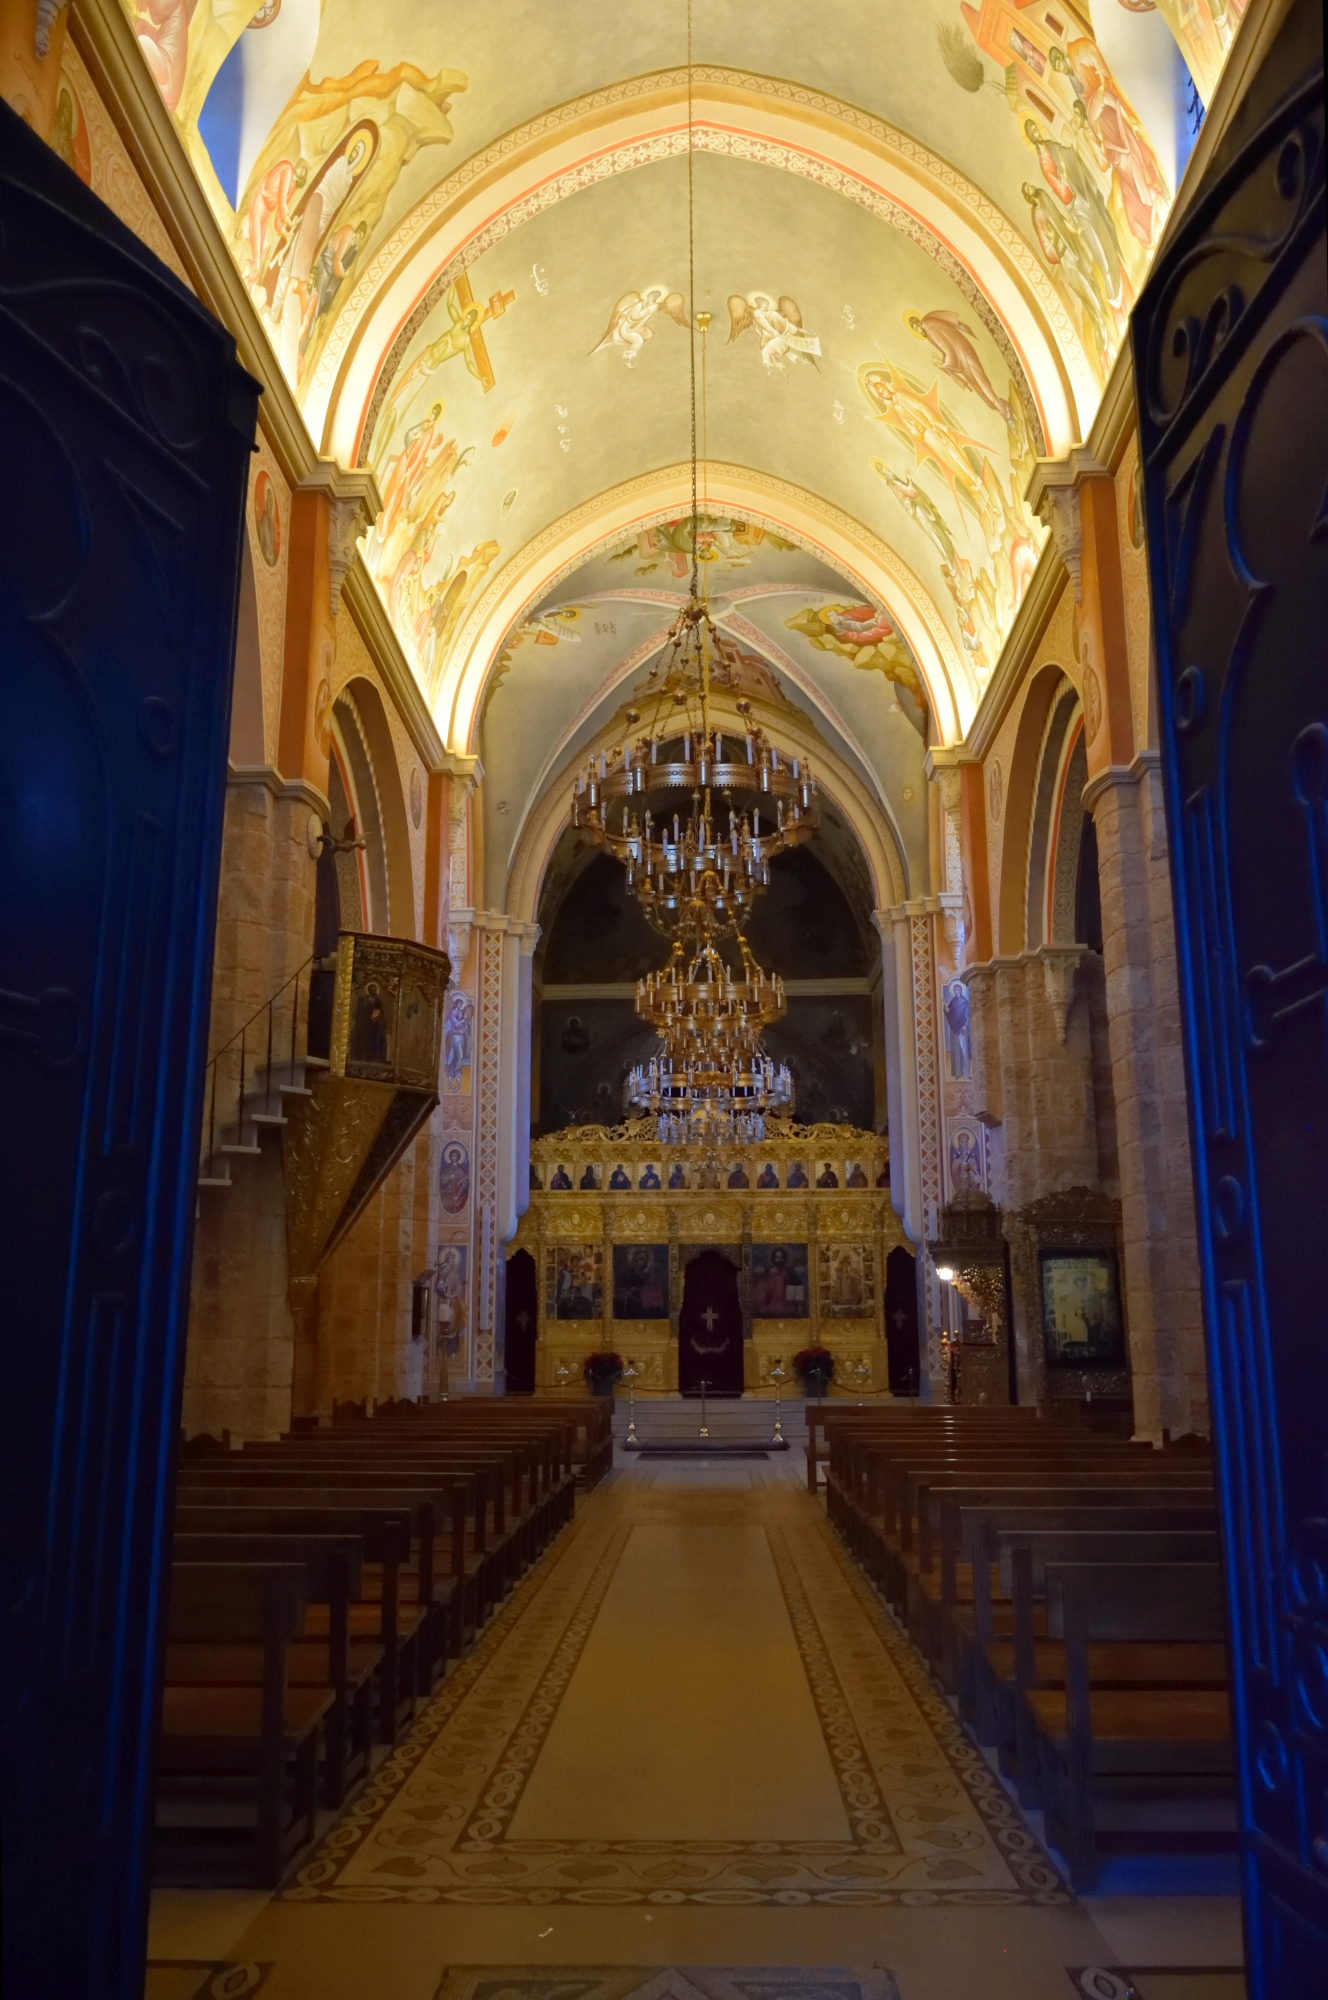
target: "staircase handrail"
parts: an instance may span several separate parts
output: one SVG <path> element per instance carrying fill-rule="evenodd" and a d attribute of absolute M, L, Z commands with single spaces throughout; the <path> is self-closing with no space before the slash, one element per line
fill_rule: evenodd
<path fill-rule="evenodd" d="M 204 1159 L 209 1176 L 216 1153 L 216 1100 L 221 1061 L 239 1044 L 240 1073 L 236 1103 L 239 1124 L 238 1142 L 243 1145 L 243 1131 L 249 1032 L 260 1019 L 266 1018 L 266 1076 L 264 1109 L 271 1112 L 275 1012 L 282 997 L 292 986 L 295 990 L 291 1010 L 290 1037 L 290 1069 L 293 1076 L 297 1059 L 300 978 L 315 964 L 315 954 L 311 953 L 211 1056 L 205 1074 L 205 1099 L 208 1121 Z"/>

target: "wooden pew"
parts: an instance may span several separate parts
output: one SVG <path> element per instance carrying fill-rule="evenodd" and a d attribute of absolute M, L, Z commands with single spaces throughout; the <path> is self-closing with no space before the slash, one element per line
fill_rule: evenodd
<path fill-rule="evenodd" d="M 494 1506 L 500 1529 L 490 1533 L 484 1468 L 474 1468 L 467 1474 L 339 1462 L 327 1456 L 313 1463 L 255 1462 L 242 1455 L 226 1466 L 212 1460 L 181 1475 L 179 1495 L 194 1504 L 260 1503 L 333 1506 L 344 1503 L 385 1507 L 410 1518 L 411 1546 L 400 1557 L 400 1587 L 423 1607 L 428 1629 L 421 1650 L 420 1692 L 428 1692 L 435 1674 L 477 1628 L 503 1592 L 508 1546 L 503 1507 Z"/>
<path fill-rule="evenodd" d="M 417 1686 L 416 1640 L 425 1622 L 425 1610 L 401 1604 L 399 1574 L 411 1545 L 411 1515 L 398 1505 L 346 1504 L 308 1494 L 291 1494 L 289 1501 L 252 1495 L 247 1502 L 229 1491 L 217 1496 L 180 1495 L 176 1510 L 176 1534 L 327 1535 L 358 1537 L 363 1543 L 362 1597 L 349 1606 L 349 1636 L 354 1641 L 380 1644 L 384 1656 L 377 1676 L 379 1741 L 393 1743 L 402 1722 L 412 1714 Z M 309 1606 L 302 1632 L 324 1638 L 330 1629 L 325 1606 Z"/>
<path fill-rule="evenodd" d="M 1038 1609 L 1045 1601 L 1045 1577 L 1048 1564 L 1156 1563 L 1207 1564 L 1220 1560 L 1220 1543 L 1215 1520 L 1198 1527 L 1168 1525 L 1161 1510 L 1143 1510 L 1132 1519 L 1128 1509 L 1098 1509 L 1112 1521 L 1083 1528 L 1063 1524 L 998 1528 L 987 1535 L 987 1559 L 974 1566 L 975 1598 L 972 1622 L 965 1633 L 968 1666 L 965 1695 L 975 1711 L 975 1732 L 982 1743 L 996 1741 L 1000 1714 L 1000 1691 L 992 1672 L 990 1649 L 996 1642 L 993 1613 L 995 1593 L 1009 1606 L 1013 1655 L 1026 1662 L 1029 1645 L 1045 1634 L 1045 1620 L 1039 1620 Z M 1012 1575 L 1017 1566 L 1020 1580 L 1017 1596 Z"/>
<path fill-rule="evenodd" d="M 211 1848 L 247 1849 L 260 1882 L 276 1887 L 291 1859 L 315 1834 L 316 1776 L 322 1727 L 335 1702 L 331 1687 L 288 1685 L 288 1648 L 304 1631 L 304 1567 L 299 1564 L 177 1564 L 172 1566 L 168 1644 L 258 1643 L 263 1649 L 263 1671 L 260 1685 L 166 1686 L 163 1695 L 158 1765 L 159 1777 L 157 1837 L 159 1850 L 193 1841 Z M 253 1823 L 236 1834 L 235 1803 L 253 1798 Z M 184 1810 L 172 1817 L 172 1803 Z"/>
<path fill-rule="evenodd" d="M 1029 1687 L 1022 1696 L 1041 1766 L 1041 1785 L 1049 1837 L 1064 1852 L 1075 1888 L 1090 1888 L 1099 1871 L 1098 1807 L 1103 1798 L 1228 1797 L 1232 1789 L 1234 1766 L 1227 1690 L 1208 1686 L 1094 1686 L 1091 1648 L 1094 1642 L 1176 1644 L 1218 1641 L 1225 1633 L 1222 1582 L 1218 1564 L 1050 1564 L 1047 1569 L 1048 1636 L 1064 1644 L 1065 1687 Z"/>
<path fill-rule="evenodd" d="M 959 1698 L 961 1716 L 983 1744 L 995 1744 L 1012 1759 L 1014 1738 L 1015 1637 L 1020 1605 L 1013 1577 L 1024 1548 L 1023 1535 L 1060 1531 L 1115 1535 L 1162 1530 L 1217 1532 L 1216 1508 L 1203 1492 L 1191 1489 L 1127 1490 L 1110 1488 L 1007 1496 L 994 1502 L 988 1494 L 975 1503 L 963 1494 L 943 1507 L 941 1590 L 936 1614 L 942 1630 L 938 1645 L 944 1682 Z M 1028 1642 L 1043 1644 L 1045 1620 L 1030 1600 Z M 1033 1574 L 1031 1548 L 1027 1564 L 1030 1583 Z M 970 1557 L 966 1565 L 958 1560 L 961 1551 Z"/>
<path fill-rule="evenodd" d="M 176 1534 L 172 1560 L 182 1564 L 288 1563 L 302 1566 L 306 1606 L 327 1605 L 327 1639 L 308 1636 L 291 1639 L 288 1648 L 288 1684 L 297 1687 L 331 1687 L 335 1702 L 325 1724 L 323 1802 L 332 1809 L 340 1805 L 349 1785 L 368 1773 L 374 1735 L 373 1694 L 384 1656 L 381 1642 L 350 1637 L 350 1603 L 363 1597 L 363 1542 L 358 1536 L 251 1534 Z M 188 1640 L 167 1644 L 164 1679 L 167 1686 L 262 1685 L 264 1652 L 257 1642 Z"/>

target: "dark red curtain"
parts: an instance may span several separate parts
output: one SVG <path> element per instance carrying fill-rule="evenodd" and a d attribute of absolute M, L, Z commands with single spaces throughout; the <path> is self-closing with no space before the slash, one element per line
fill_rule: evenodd
<path fill-rule="evenodd" d="M 530 1393 L 535 1389 L 535 1360 L 537 1317 L 537 1275 L 535 1261 L 528 1252 L 520 1250 L 507 1260 L 505 1298 L 505 1351 L 506 1387 L 509 1392 Z"/>
<path fill-rule="evenodd" d="M 679 1332 L 679 1385 L 682 1395 L 699 1396 L 704 1382 L 708 1395 L 741 1395 L 743 1386 L 743 1322 L 737 1269 L 720 1251 L 704 1250 L 686 1266 Z"/>

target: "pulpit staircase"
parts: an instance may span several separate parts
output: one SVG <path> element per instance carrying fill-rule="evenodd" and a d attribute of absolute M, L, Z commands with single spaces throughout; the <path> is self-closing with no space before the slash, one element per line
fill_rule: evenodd
<path fill-rule="evenodd" d="M 319 1045 L 318 969 L 311 955 L 212 1056 L 206 1072 L 198 1181 L 199 1191 L 225 1191 L 234 1185 L 235 1162 L 258 1157 L 265 1132 L 281 1132 L 288 1124 L 287 1107 L 311 1099 L 310 1077 L 328 1069 L 325 1029 L 322 1038 L 324 1053 L 310 1053 L 310 1042 Z M 312 1038 L 310 1032 L 311 993 L 315 1011 Z"/>

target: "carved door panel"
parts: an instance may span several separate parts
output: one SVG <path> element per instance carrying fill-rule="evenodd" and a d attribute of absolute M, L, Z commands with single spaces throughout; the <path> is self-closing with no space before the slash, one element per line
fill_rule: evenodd
<path fill-rule="evenodd" d="M 1328 1926 L 1328 1366 L 1322 1254 L 1328 1211 L 1328 304 L 1325 286 L 1322 45 L 1319 9 L 1296 5 L 1206 177 L 1206 193 L 1164 255 L 1135 316 L 1135 343 L 1161 713 L 1215 1438 L 1226 1540 L 1251 1994 L 1257 2000 L 1297 2000 L 1322 1991 Z"/>
<path fill-rule="evenodd" d="M 257 395 L 222 330 L 20 121 L 0 103 L 0 424 L 9 499 L 0 547 L 0 885 L 0 1163 L 4 1394 L 0 1404 L 0 1796 L 4 1866 L 4 1988 L 7 1995 L 136 2000 L 142 1989 L 159 1630 L 180 1382 L 221 828 L 240 534 Z"/>

